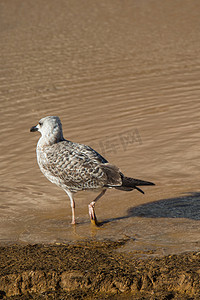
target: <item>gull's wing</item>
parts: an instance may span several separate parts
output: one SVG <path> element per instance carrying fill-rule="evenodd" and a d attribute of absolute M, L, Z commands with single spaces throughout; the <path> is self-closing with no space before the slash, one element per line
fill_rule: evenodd
<path fill-rule="evenodd" d="M 69 141 L 63 141 L 50 146 L 44 147 L 43 152 L 43 158 L 40 162 L 42 172 L 46 175 L 49 180 L 59 185 L 64 189 L 68 189 L 72 191 L 76 191 L 80 190 L 101 188 L 105 186 L 118 186 L 122 183 L 120 172 L 118 168 L 114 166 L 109 164 L 101 155 L 91 148 L 87 146 L 81 144 L 73 143 Z"/>

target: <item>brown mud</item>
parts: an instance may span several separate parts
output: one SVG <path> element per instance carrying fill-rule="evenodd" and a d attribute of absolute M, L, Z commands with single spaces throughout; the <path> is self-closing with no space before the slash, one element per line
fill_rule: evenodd
<path fill-rule="evenodd" d="M 56 244 L 44 245 L 40 244 L 30 245 L 21 245 L 1 246 L 0 251 L 0 278 L 0 299 L 184 299 L 199 299 L 200 291 L 200 252 L 192 252 L 158 258 L 150 258 L 144 259 L 142 251 L 129 254 L 120 253 L 119 249 L 126 244 L 127 240 L 122 240 L 115 242 L 106 241 L 104 242 L 81 242 L 74 244 Z"/>

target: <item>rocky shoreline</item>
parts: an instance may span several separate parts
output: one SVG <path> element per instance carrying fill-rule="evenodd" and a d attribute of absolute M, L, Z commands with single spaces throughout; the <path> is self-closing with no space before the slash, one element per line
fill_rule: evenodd
<path fill-rule="evenodd" d="M 30 245 L 13 245 L 0 247 L 0 270 L 1 274 L 0 279 L 0 299 L 131 299 L 199 299 L 200 291 L 200 252 L 194 252 L 156 258 L 134 258 L 134 253 L 128 254 L 123 254 L 118 251 L 126 242 L 126 240 L 114 242 L 109 241 L 101 242 L 81 242 L 74 244 L 58 244 L 44 245 L 40 244 Z"/>

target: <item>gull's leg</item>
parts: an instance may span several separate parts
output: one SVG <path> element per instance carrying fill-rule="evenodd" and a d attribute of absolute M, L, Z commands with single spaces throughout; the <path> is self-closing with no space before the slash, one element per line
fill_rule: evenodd
<path fill-rule="evenodd" d="M 75 219 L 75 202 L 73 198 L 73 195 L 70 191 L 66 190 L 66 192 L 68 195 L 69 196 L 72 210 L 72 220 L 71 224 L 75 225 L 76 224 Z"/>
<path fill-rule="evenodd" d="M 93 222 L 96 226 L 98 224 L 97 219 L 95 213 L 94 207 L 96 202 L 105 194 L 106 190 L 105 188 L 88 206 L 89 208 L 89 214 L 92 224 Z"/>

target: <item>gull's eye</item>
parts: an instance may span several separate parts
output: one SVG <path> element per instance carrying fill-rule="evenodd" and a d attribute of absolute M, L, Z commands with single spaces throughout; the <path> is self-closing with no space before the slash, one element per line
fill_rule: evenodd
<path fill-rule="evenodd" d="M 39 122 L 39 124 L 41 127 L 43 123 L 41 122 Z"/>

